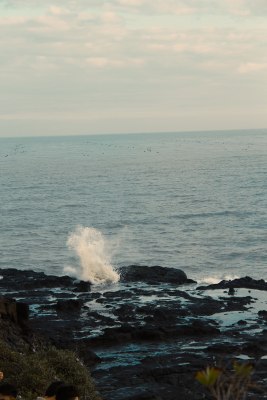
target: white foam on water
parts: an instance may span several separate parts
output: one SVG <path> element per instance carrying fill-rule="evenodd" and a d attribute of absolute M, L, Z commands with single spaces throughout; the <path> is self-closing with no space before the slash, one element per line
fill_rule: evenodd
<path fill-rule="evenodd" d="M 79 260 L 79 265 L 73 266 L 65 266 L 63 271 L 82 280 L 91 282 L 92 284 L 115 283 L 119 281 L 120 276 L 111 263 L 111 259 L 118 245 L 118 238 L 107 240 L 100 231 L 94 228 L 88 227 L 78 226 L 75 231 L 70 234 L 67 241 L 68 248 L 76 253 Z"/>
<path fill-rule="evenodd" d="M 199 282 L 198 283 L 212 284 L 216 284 L 222 281 L 223 280 L 228 280 L 226 281 L 237 279 L 240 277 L 236 275 L 222 275 L 220 276 L 213 276 L 203 277 L 197 281 Z"/>

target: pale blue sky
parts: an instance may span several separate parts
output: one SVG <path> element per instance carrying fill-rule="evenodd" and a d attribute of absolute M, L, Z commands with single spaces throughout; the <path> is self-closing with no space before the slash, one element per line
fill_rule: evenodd
<path fill-rule="evenodd" d="M 0 96 L 0 136 L 56 135 L 109 133 L 257 128 L 267 128 L 267 0 L 44 0 L 0 0 L 0 46 L 1 53 Z"/>

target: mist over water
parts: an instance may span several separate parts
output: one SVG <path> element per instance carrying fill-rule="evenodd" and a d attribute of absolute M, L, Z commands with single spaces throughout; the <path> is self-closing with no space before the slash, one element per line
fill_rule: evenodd
<path fill-rule="evenodd" d="M 82 280 L 91 282 L 93 284 L 112 283 L 119 282 L 120 276 L 111 264 L 111 252 L 109 251 L 110 245 L 104 237 L 101 232 L 96 229 L 88 227 L 78 226 L 75 231 L 70 234 L 67 243 L 69 249 L 73 250 L 78 258 L 79 264 L 75 266 L 66 266 L 63 271 Z"/>

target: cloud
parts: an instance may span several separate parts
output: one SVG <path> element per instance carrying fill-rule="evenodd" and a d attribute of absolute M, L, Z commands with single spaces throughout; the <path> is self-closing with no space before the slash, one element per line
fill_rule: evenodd
<path fill-rule="evenodd" d="M 265 68 L 249 65 L 247 60 L 252 59 L 257 60 L 256 65 L 265 65 L 266 61 L 265 53 L 261 51 L 266 31 L 257 29 L 252 30 L 211 28 L 205 27 L 193 28 L 174 26 L 168 28 L 144 24 L 137 28 L 127 24 L 125 17 L 118 12 L 106 8 L 88 11 L 77 10 L 74 12 L 56 5 L 51 5 L 41 15 L 27 16 L 12 16 L 0 17 L 0 40 L 5 67 L 3 75 L 10 77 L 20 71 L 26 71 L 30 74 L 35 73 L 39 76 L 61 73 L 72 74 L 74 69 L 83 70 L 110 68 L 119 70 L 123 68 L 142 68 L 145 77 L 149 70 L 153 69 L 152 75 L 168 68 L 172 72 L 177 68 L 182 73 L 202 74 L 206 67 L 216 73 L 218 65 L 228 65 L 224 72 L 225 76 L 258 68 L 260 70 Z M 138 5 L 147 4 L 150 0 L 140 0 L 136 2 L 120 0 L 123 4 Z M 194 0 L 187 3 L 195 7 Z M 26 74 L 23 79 L 28 79 Z"/>
<path fill-rule="evenodd" d="M 135 66 L 139 67 L 144 65 L 145 61 L 143 59 L 139 58 L 129 58 L 125 57 L 120 59 L 113 59 L 105 57 L 90 57 L 86 59 L 87 64 L 98 68 L 103 68 L 107 67 L 116 68 L 125 68 L 131 66 Z"/>
<path fill-rule="evenodd" d="M 233 1 L 229 0 L 225 0 L 229 10 L 229 12 L 231 12 L 234 14 L 246 16 L 254 16 L 252 15 L 258 16 L 267 15 L 267 2 L 264 0 L 237 0 Z"/>
<path fill-rule="evenodd" d="M 238 68 L 238 72 L 241 74 L 246 74 L 259 72 L 263 71 L 267 71 L 267 62 L 263 63 L 249 62 L 241 64 Z"/>
<path fill-rule="evenodd" d="M 62 7 L 62 0 L 52 0 L 45 2 L 42 0 L 2 0 L 2 7 L 7 10 L 21 10 L 26 9 L 31 10 L 35 9 L 46 10 L 50 9 L 50 12 L 59 15 L 66 12 L 71 12 L 75 13 L 93 10 L 108 10 L 111 12 L 137 13 L 147 15 L 160 15 L 164 14 L 175 15 L 221 15 L 241 17 L 260 16 L 267 15 L 267 4 L 266 0 L 179 0 L 89 0 L 65 0 Z"/>
<path fill-rule="evenodd" d="M 143 13 L 153 14 L 162 13 L 170 13 L 178 15 L 189 15 L 218 14 L 230 15 L 244 17 L 254 15 L 260 15 L 267 14 L 267 4 L 266 0 L 188 0 L 115 0 L 107 2 L 110 5 L 116 7 L 116 6 L 123 7 L 129 11 L 134 10 Z"/>
<path fill-rule="evenodd" d="M 105 115 L 107 119 L 124 119 L 132 122 L 142 116 L 142 123 L 150 125 L 152 119 L 166 121 L 169 114 L 174 122 L 179 109 L 180 120 L 185 120 L 181 114 L 189 115 L 191 108 L 199 115 L 203 109 L 210 110 L 216 106 L 222 110 L 236 110 L 241 116 L 242 105 L 249 116 L 248 108 L 262 110 L 266 104 L 266 77 L 267 55 L 264 50 L 267 32 L 267 26 L 263 23 L 267 2 L 258 0 L 201 0 L 89 0 L 55 0 L 45 2 L 41 0 L 9 0 L 1 3 L 0 24 L 1 66 L 0 84 L 4 99 L 1 104 L 2 118 L 11 123 L 13 117 L 21 120 L 42 119 L 63 121 L 70 114 L 73 121 L 92 119 L 94 115 Z M 249 97 L 254 104 L 247 104 Z"/>
<path fill-rule="evenodd" d="M 172 7 L 187 7 L 187 11 L 200 9 L 204 10 L 211 4 L 210 0 L 201 2 L 194 0 L 183 1 L 179 0 L 116 0 L 104 2 L 94 3 L 95 7 L 85 9 L 85 2 L 66 0 L 63 7 L 55 0 L 48 8 L 35 15 L 21 15 L 0 17 L 0 40 L 6 65 L 14 65 L 9 73 L 17 67 L 39 70 L 45 73 L 45 65 L 49 69 L 68 71 L 75 64 L 77 68 L 110 67 L 120 69 L 127 66 L 159 69 L 168 65 L 171 71 L 177 63 L 181 67 L 193 61 L 190 70 L 202 70 L 205 63 L 211 67 L 227 59 L 232 59 L 226 63 L 233 65 L 232 71 L 242 70 L 242 65 L 250 59 L 257 59 L 257 63 L 262 65 L 266 62 L 262 47 L 266 31 L 255 29 L 248 32 L 244 29 L 236 28 L 228 29 L 187 26 L 181 27 L 177 24 L 170 27 L 162 26 L 158 22 L 146 25 L 146 19 L 141 26 L 129 25 L 127 17 L 116 8 L 120 6 L 129 7 L 144 7 L 156 10 L 160 8 L 171 11 Z M 252 4 L 247 0 L 239 0 L 232 2 L 226 0 L 218 2 L 213 0 L 213 4 L 223 4 L 225 9 L 230 8 L 233 2 L 237 8 Z M 33 4 L 30 0 L 13 1 L 9 1 L 13 7 L 23 4 Z M 35 0 L 35 4 L 43 3 Z M 239 57 L 245 57 L 242 62 Z M 216 10 L 214 5 L 211 10 Z"/>

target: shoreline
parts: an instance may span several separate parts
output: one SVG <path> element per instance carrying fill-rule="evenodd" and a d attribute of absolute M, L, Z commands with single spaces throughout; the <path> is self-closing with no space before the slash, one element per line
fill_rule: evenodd
<path fill-rule="evenodd" d="M 231 281 L 223 281 L 216 285 L 199 286 L 187 278 L 183 271 L 160 267 L 130 266 L 122 269 L 122 281 L 114 287 L 110 286 L 99 292 L 88 283 L 65 276 L 61 277 L 30 271 L 21 271 L 13 269 L 0 269 L 0 275 L 4 276 L 0 281 L 1 294 L 29 304 L 30 310 L 29 326 L 32 330 L 44 336 L 53 344 L 60 348 L 75 349 L 85 364 L 91 371 L 103 399 L 116 400 L 128 399 L 175 400 L 180 392 L 180 399 L 197 400 L 203 398 L 204 391 L 194 378 L 196 372 L 211 363 L 226 362 L 233 358 L 254 360 L 257 364 L 255 378 L 261 384 L 266 384 L 264 376 L 267 371 L 267 322 L 266 299 L 267 283 L 262 280 L 257 281 L 251 278 L 242 278 Z M 253 399 L 263 399 L 267 396 L 265 387 L 265 394 L 255 394 Z"/>

